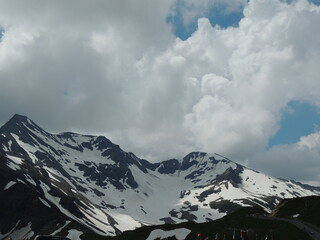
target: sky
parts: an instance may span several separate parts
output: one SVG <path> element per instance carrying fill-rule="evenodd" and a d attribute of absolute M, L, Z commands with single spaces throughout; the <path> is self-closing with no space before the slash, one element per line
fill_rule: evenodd
<path fill-rule="evenodd" d="M 320 186 L 320 71 L 319 67 L 320 57 L 320 0 L 287 0 L 184 0 L 92 1 L 78 0 L 36 1 L 0 0 L 0 126 L 8 121 L 15 113 L 27 116 L 43 128 L 52 133 L 71 131 L 85 134 L 104 135 L 124 149 L 150 161 L 160 161 L 172 158 L 180 158 L 192 151 L 202 151 L 221 154 L 237 162 L 276 177 L 291 179 Z"/>

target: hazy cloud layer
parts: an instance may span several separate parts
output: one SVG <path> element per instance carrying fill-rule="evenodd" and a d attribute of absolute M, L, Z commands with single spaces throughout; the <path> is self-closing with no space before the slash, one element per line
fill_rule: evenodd
<path fill-rule="evenodd" d="M 147 158 L 160 160 L 182 156 L 193 150 L 217 152 L 279 177 L 291 178 L 304 181 L 320 181 L 319 170 L 319 132 L 303 137 L 297 144 L 276 146 L 267 151 L 268 140 L 278 131 L 282 110 L 291 101 L 304 101 L 319 107 L 320 103 L 319 65 L 320 59 L 320 32 L 316 30 L 320 24 L 320 8 L 302 0 L 289 4 L 276 0 L 252 0 L 245 6 L 244 17 L 237 28 L 222 29 L 211 26 L 206 18 L 198 19 L 198 30 L 188 39 L 183 41 L 172 35 L 172 27 L 165 19 L 174 11 L 177 1 L 154 1 L 144 0 L 133 3 L 129 1 L 96 1 L 90 4 L 86 1 L 33 1 L 1 1 L 0 16 L 0 25 L 4 30 L 0 45 L 0 122 L 5 123 L 15 112 L 26 115 L 45 128 L 53 132 L 72 130 L 83 133 L 103 134 L 126 149 Z M 208 1 L 189 1 L 184 1 L 184 6 L 191 5 L 193 10 L 185 13 L 185 20 L 200 17 Z M 246 1 L 231 1 L 226 9 L 243 7 Z"/>

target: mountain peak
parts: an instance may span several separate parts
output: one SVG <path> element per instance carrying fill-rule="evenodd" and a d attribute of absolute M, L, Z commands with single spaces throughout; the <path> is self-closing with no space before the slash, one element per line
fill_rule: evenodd
<path fill-rule="evenodd" d="M 18 114 L 14 114 L 14 116 L 9 120 L 23 121 L 27 121 L 28 119 L 28 117 L 23 115 Z"/>
<path fill-rule="evenodd" d="M 29 121 L 27 120 L 29 120 L 27 116 L 17 114 L 13 114 L 15 115 L 5 124 L 9 124 L 12 125 L 18 123 L 25 123 Z"/>
<path fill-rule="evenodd" d="M 193 165 L 196 165 L 198 162 L 200 157 L 201 160 L 203 158 L 208 154 L 204 152 L 191 152 L 183 158 L 181 168 L 183 170 L 185 170 Z"/>
<path fill-rule="evenodd" d="M 46 132 L 26 116 L 15 114 L 11 119 L 0 128 L 0 132 L 5 133 L 13 133 L 17 135 L 25 135 L 23 134 L 31 130 L 36 130 L 45 134 L 46 134 Z"/>
<path fill-rule="evenodd" d="M 18 126 L 20 129 L 21 125 L 22 124 L 27 124 L 30 120 L 25 116 L 17 114 L 15 114 L 11 119 L 0 128 L 3 131 L 9 131 L 9 132 L 17 128 Z"/>

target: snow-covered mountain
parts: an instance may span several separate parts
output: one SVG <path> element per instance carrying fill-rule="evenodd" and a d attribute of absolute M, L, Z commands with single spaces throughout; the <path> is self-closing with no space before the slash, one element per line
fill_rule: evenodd
<path fill-rule="evenodd" d="M 126 152 L 103 136 L 82 135 L 68 132 L 59 134 L 48 133 L 25 116 L 16 115 L 0 128 L 0 239 L 15 234 L 26 237 L 31 237 L 35 234 L 43 233 L 48 234 L 66 231 L 77 236 L 91 231 L 98 235 L 115 235 L 127 230 L 146 225 L 166 223 L 176 223 L 189 220 L 202 222 L 216 219 L 242 206 L 259 205 L 270 211 L 280 199 L 320 194 L 320 189 L 292 181 L 276 179 L 236 163 L 218 154 L 209 154 L 201 152 L 193 152 L 180 159 L 172 159 L 162 162 L 154 163 L 138 158 L 132 153 Z"/>

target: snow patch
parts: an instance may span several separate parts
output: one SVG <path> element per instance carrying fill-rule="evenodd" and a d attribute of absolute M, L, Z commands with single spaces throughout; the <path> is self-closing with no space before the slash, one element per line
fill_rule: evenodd
<path fill-rule="evenodd" d="M 8 152 L 9 151 L 7 147 L 3 144 L 1 145 L 3 150 L 6 152 Z"/>
<path fill-rule="evenodd" d="M 18 136 L 15 134 L 11 133 L 12 136 L 19 145 L 20 146 L 25 150 L 28 155 L 32 160 L 33 163 L 36 163 L 37 159 L 34 154 L 34 152 L 38 151 L 39 149 L 35 147 L 25 143 L 20 140 L 19 136 Z M 32 140 L 33 138 L 36 142 L 36 140 L 32 137 Z M 41 146 L 41 144 L 38 145 Z M 10 147 L 11 149 L 11 146 Z"/>
<path fill-rule="evenodd" d="M 5 187 L 4 190 L 8 190 L 9 188 L 15 184 L 17 183 L 14 181 L 9 182 Z"/>
<path fill-rule="evenodd" d="M 66 221 L 66 223 L 61 227 L 53 232 L 51 235 L 56 235 L 57 234 L 65 227 L 70 223 L 70 221 Z"/>
<path fill-rule="evenodd" d="M 77 240 L 81 239 L 80 236 L 84 233 L 75 229 L 70 229 L 72 230 L 69 230 L 67 237 L 71 239 L 72 240 Z"/>
<path fill-rule="evenodd" d="M 8 143 L 9 147 L 7 148 L 11 150 L 12 148 L 11 149 L 12 144 L 12 140 L 9 140 Z"/>
<path fill-rule="evenodd" d="M 46 202 L 46 201 L 39 197 L 39 200 L 46 206 L 50 208 L 52 207 Z"/>
<path fill-rule="evenodd" d="M 137 221 L 131 217 L 127 215 L 116 213 L 112 214 L 112 215 L 118 224 L 116 224 L 117 228 L 121 231 L 129 230 L 133 230 L 137 228 L 141 227 L 141 224 Z"/>
<path fill-rule="evenodd" d="M 16 170 L 20 169 L 20 168 L 19 164 L 20 166 L 23 162 L 23 159 L 22 159 L 18 157 L 8 155 L 8 158 L 12 161 L 8 163 L 8 167 L 9 167 L 14 170 Z"/>
<path fill-rule="evenodd" d="M 177 240 L 184 240 L 188 235 L 191 231 L 191 230 L 183 228 L 179 228 L 181 229 L 169 230 L 171 231 L 166 231 L 159 229 L 152 231 L 147 239 L 147 240 L 164 239 L 166 238 L 175 236 Z"/>
<path fill-rule="evenodd" d="M 95 208 L 93 212 L 91 209 L 91 213 L 90 213 L 84 209 L 82 207 L 78 206 L 80 211 L 86 216 L 81 220 L 85 223 L 91 225 L 96 226 L 96 229 L 92 229 L 100 235 L 104 235 L 108 232 L 113 234 L 111 235 L 115 235 L 115 231 L 113 227 L 109 225 L 109 222 L 108 217 L 105 212 L 104 212 L 99 209 Z M 100 231 L 101 232 L 97 232 L 97 231 L 98 228 Z"/>
<path fill-rule="evenodd" d="M 26 239 L 31 237 L 35 234 L 34 233 L 31 228 L 31 223 L 28 223 L 26 226 L 19 229 L 15 230 L 11 233 L 10 234 L 10 235 L 6 237 L 10 238 L 9 237 L 13 239 Z"/>

